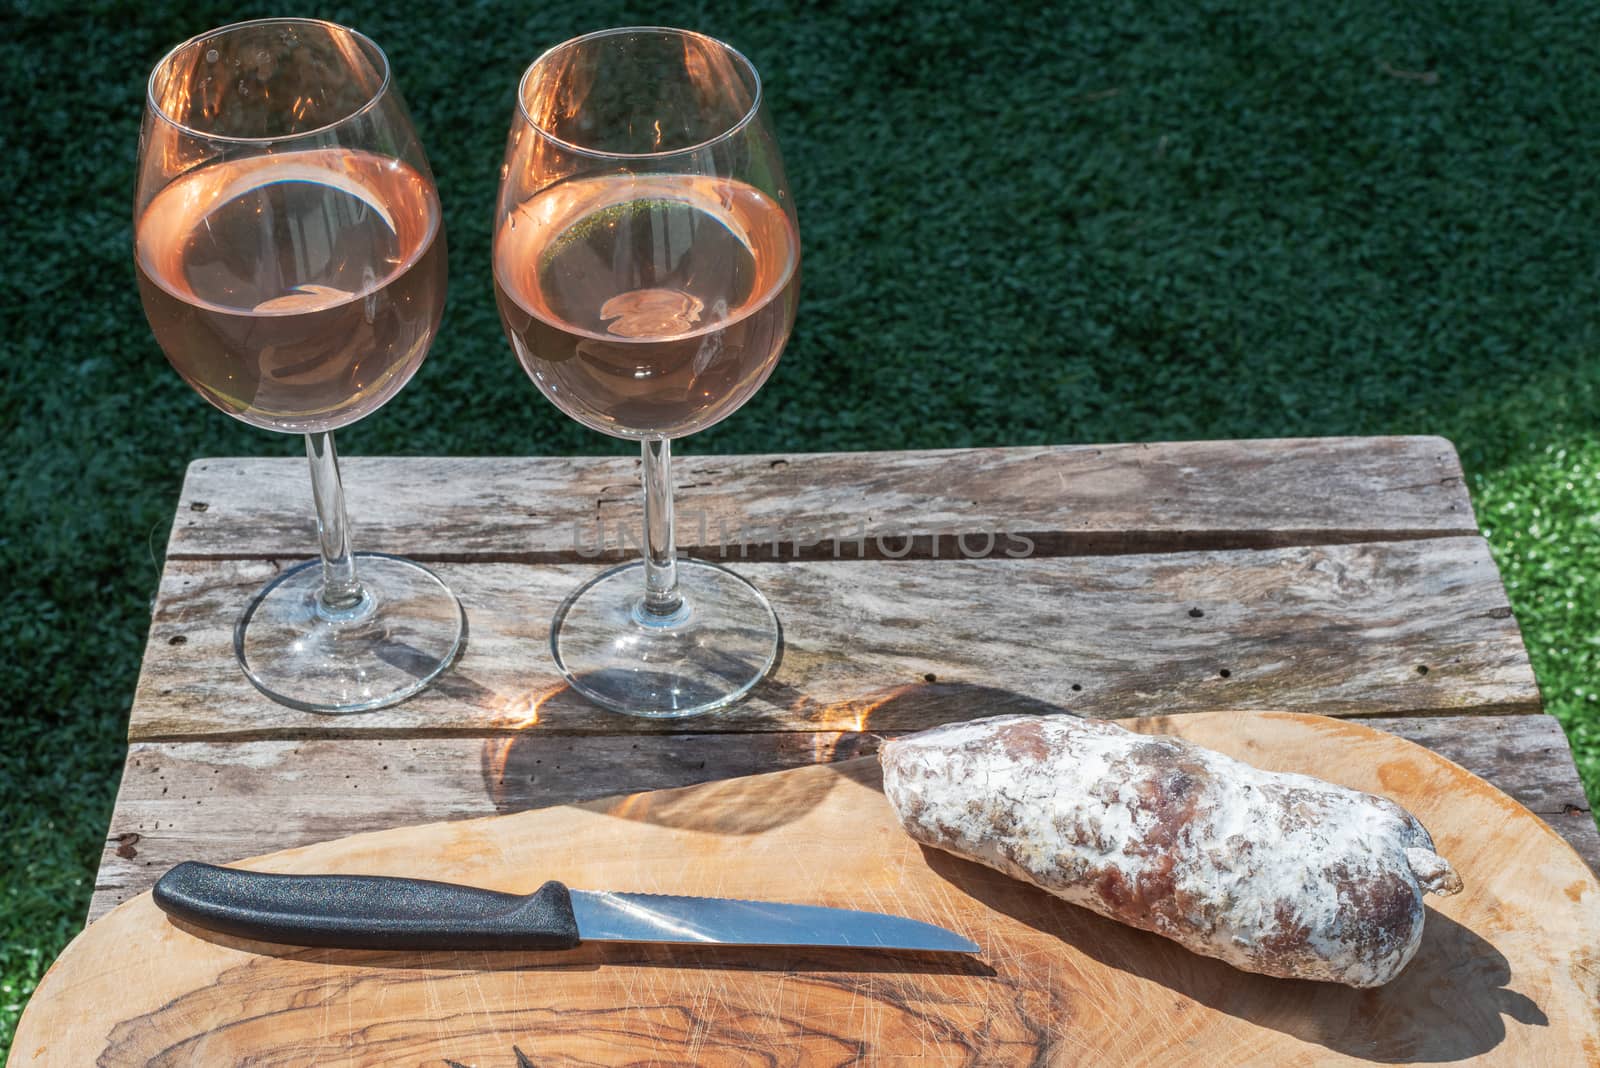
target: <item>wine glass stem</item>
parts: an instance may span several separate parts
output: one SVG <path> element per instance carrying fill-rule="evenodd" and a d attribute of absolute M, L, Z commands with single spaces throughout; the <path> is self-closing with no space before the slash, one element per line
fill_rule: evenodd
<path fill-rule="evenodd" d="M 670 439 L 663 437 L 642 441 L 642 478 L 644 494 L 645 545 L 644 566 L 646 587 L 642 608 L 646 617 L 671 617 L 683 606 L 677 584 Z"/>
<path fill-rule="evenodd" d="M 337 457 L 332 432 L 315 432 L 306 434 L 306 449 L 311 470 L 313 493 L 316 507 L 323 576 L 323 585 L 319 595 L 320 607 L 336 614 L 360 605 L 365 595 L 357 575 Z"/>

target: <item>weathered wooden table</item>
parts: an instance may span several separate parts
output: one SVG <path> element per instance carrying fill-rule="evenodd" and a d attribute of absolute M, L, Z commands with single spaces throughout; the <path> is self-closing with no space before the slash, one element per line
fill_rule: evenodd
<path fill-rule="evenodd" d="M 1488 779 L 1544 818 L 1593 865 L 1600 865 L 1600 842 L 1560 727 L 1542 709 L 1525 649 L 1448 442 L 1435 438 L 1376 438 L 964 450 L 939 452 L 684 458 L 678 465 L 680 546 L 688 553 L 727 561 L 767 591 L 785 628 L 778 670 L 735 710 L 695 720 L 651 723 L 593 709 L 564 688 L 547 653 L 548 624 L 561 597 L 598 568 L 623 557 L 618 526 L 637 529 L 637 462 L 625 459 L 349 459 L 344 468 L 359 545 L 431 562 L 462 598 L 470 620 L 469 648 L 455 669 L 429 692 L 388 711 L 328 718 L 277 706 L 253 691 L 232 660 L 231 627 L 246 598 L 277 570 L 310 554 L 315 545 L 304 464 L 290 459 L 197 460 L 183 488 L 130 722 L 130 749 L 89 916 L 94 919 L 184 858 L 223 862 L 371 829 L 488 814 L 837 759 L 871 751 L 878 736 L 1004 711 L 1061 708 L 1106 717 L 1221 709 L 1283 709 L 1356 717 L 1426 745 Z"/>

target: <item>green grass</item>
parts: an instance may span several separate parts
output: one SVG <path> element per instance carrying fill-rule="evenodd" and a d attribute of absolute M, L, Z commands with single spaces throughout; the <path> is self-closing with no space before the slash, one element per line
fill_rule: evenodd
<path fill-rule="evenodd" d="M 452 296 L 439 343 L 416 379 L 389 407 L 342 436 L 348 453 L 590 453 L 618 447 L 564 419 L 535 395 L 500 336 L 489 282 L 488 231 L 496 174 L 519 71 L 544 46 L 584 29 L 645 20 L 696 26 L 736 42 L 763 70 L 802 218 L 806 285 L 794 340 L 772 381 L 740 414 L 689 444 L 694 451 L 852 449 L 1281 435 L 1441 432 L 1457 442 L 1548 702 L 1571 736 L 1591 797 L 1600 793 L 1600 589 L 1600 335 L 1600 162 L 1592 121 L 1600 89 L 1600 9 L 1587 5 L 1338 2 L 1295 6 L 1091 0 L 1042 17 L 981 3 L 614 3 L 350 5 L 314 9 L 363 28 L 387 48 L 437 172 L 449 232 Z M 197 30 L 268 9 L 254 3 L 34 4 L 12 0 L 0 53 L 3 86 L 0 412 L 7 457 L 0 531 L 0 626 L 10 645 L 0 665 L 0 1051 L 36 979 L 81 922 L 120 767 L 120 746 L 162 549 L 185 463 L 198 455 L 296 452 L 297 443 L 251 430 L 205 407 L 165 365 L 140 315 L 131 268 L 129 212 L 144 74 L 167 46 Z"/>

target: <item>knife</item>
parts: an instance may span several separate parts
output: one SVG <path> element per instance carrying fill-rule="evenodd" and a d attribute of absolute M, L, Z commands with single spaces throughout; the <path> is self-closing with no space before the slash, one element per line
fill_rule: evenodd
<path fill-rule="evenodd" d="M 720 898 L 577 890 L 551 880 L 529 895 L 518 895 L 441 882 L 380 876 L 271 874 L 183 861 L 163 875 L 152 892 L 156 904 L 168 914 L 195 926 L 251 940 L 306 946 L 369 949 L 437 950 L 568 949 L 589 941 L 778 947 L 844 947 L 862 949 L 978 953 L 978 945 L 942 927 L 894 915 L 829 907 Z"/>

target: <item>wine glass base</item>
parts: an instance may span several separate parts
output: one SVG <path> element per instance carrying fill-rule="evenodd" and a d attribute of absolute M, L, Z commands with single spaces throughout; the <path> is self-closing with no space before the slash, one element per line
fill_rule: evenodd
<path fill-rule="evenodd" d="M 671 618 L 657 621 L 641 611 L 644 584 L 643 563 L 638 562 L 611 569 L 574 591 L 560 607 L 552 625 L 551 648 L 558 667 L 574 690 L 605 709 L 645 718 L 679 718 L 706 713 L 736 702 L 764 677 L 776 659 L 782 634 L 775 613 L 764 595 L 744 579 L 723 567 L 702 561 L 678 559 L 676 567 L 683 608 Z"/>
<path fill-rule="evenodd" d="M 257 689 L 276 702 L 307 711 L 338 714 L 368 711 L 392 705 L 424 689 L 453 663 L 465 645 L 466 619 L 458 600 L 433 572 L 409 560 L 380 553 L 356 553 L 357 572 L 365 592 L 362 601 L 348 610 L 330 611 L 318 602 L 322 583 L 320 560 L 292 567 L 257 593 L 236 624 L 233 645 L 244 674 Z"/>

